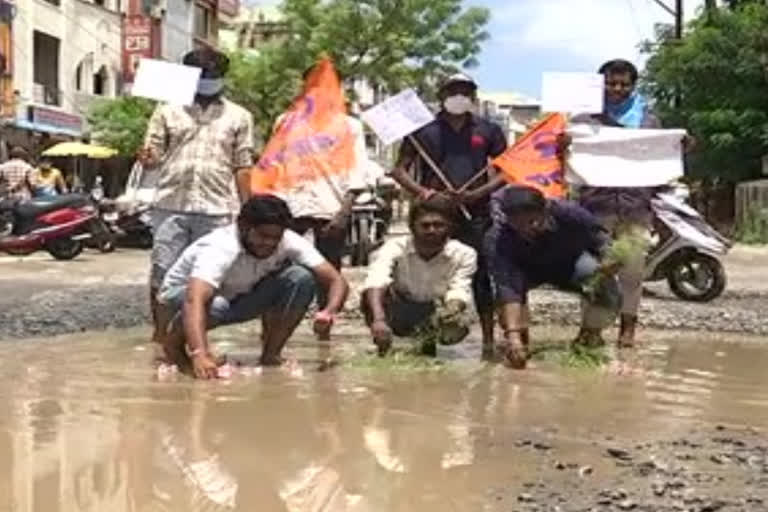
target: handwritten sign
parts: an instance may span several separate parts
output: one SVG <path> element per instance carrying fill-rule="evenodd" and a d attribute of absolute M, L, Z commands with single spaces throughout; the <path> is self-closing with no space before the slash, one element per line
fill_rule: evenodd
<path fill-rule="evenodd" d="M 140 96 L 175 105 L 192 105 L 195 96 L 200 75 L 202 70 L 196 67 L 187 66 L 154 59 L 141 59 L 135 77 L 131 92 L 132 96 Z"/>
<path fill-rule="evenodd" d="M 603 187 L 649 187 L 665 185 L 683 176 L 682 141 L 686 133 L 685 130 L 630 129 L 589 125 L 572 125 L 568 132 L 572 138 L 566 179 L 573 184 Z"/>
<path fill-rule="evenodd" d="M 363 120 L 377 135 L 385 145 L 389 145 L 407 136 L 434 120 L 434 116 L 418 96 L 412 89 L 407 89 L 366 111 L 361 116 Z"/>
<path fill-rule="evenodd" d="M 602 74 L 570 72 L 548 72 L 543 74 L 542 87 L 542 111 L 547 112 L 556 112 L 576 114 L 597 114 L 602 113 L 604 104 L 604 78 Z"/>

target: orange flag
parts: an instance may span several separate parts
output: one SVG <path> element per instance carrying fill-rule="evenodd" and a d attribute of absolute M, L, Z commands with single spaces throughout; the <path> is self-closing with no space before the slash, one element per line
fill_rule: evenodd
<path fill-rule="evenodd" d="M 251 173 L 251 192 L 255 194 L 285 191 L 292 189 L 300 182 L 314 181 L 334 175 L 348 173 L 355 166 L 354 145 L 354 135 L 347 121 L 345 101 L 342 85 L 331 60 L 324 57 L 307 77 L 302 95 L 297 98 L 278 124 L 259 161 Z"/>
<path fill-rule="evenodd" d="M 557 137 L 565 131 L 566 119 L 562 114 L 557 113 L 548 116 L 492 162 L 497 167 L 502 170 L 508 183 L 528 186 L 538 189 L 548 198 L 561 198 L 565 196 L 565 189 L 564 172 L 561 160 L 558 155 Z"/>

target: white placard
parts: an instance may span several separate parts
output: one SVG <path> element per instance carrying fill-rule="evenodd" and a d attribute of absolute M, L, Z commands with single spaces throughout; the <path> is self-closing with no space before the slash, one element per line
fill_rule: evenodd
<path fill-rule="evenodd" d="M 567 72 L 544 72 L 542 82 L 542 112 L 556 112 L 576 114 L 598 114 L 603 112 L 604 102 L 604 75 L 593 73 Z"/>
<path fill-rule="evenodd" d="M 570 126 L 568 133 L 572 138 L 566 176 L 571 184 L 601 187 L 649 187 L 665 185 L 682 177 L 684 172 L 682 157 L 683 153 L 682 141 L 687 132 L 680 129 L 661 130 L 653 129 L 631 129 L 581 124 Z"/>
<path fill-rule="evenodd" d="M 187 66 L 154 59 L 140 59 L 131 91 L 131 95 L 144 97 L 176 105 L 191 105 L 194 100 L 200 75 L 202 70 L 197 67 Z"/>
<path fill-rule="evenodd" d="M 434 120 L 434 116 L 418 96 L 412 89 L 407 89 L 364 112 L 361 116 L 363 120 L 377 135 L 385 145 L 389 145 L 407 136 Z"/>

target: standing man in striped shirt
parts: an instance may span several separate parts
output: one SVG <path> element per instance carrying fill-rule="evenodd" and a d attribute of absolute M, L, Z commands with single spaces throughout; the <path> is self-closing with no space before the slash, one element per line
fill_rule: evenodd
<path fill-rule="evenodd" d="M 202 72 L 194 102 L 191 106 L 162 105 L 157 108 L 149 122 L 144 149 L 140 155 L 141 164 L 160 166 L 155 203 L 155 236 L 151 259 L 150 297 L 154 326 L 153 341 L 161 342 L 167 328 L 167 322 L 157 304 L 156 295 L 166 273 L 189 245 L 215 229 L 232 223 L 241 202 L 249 196 L 248 172 L 253 163 L 254 125 L 252 115 L 243 108 L 223 97 L 224 79 L 229 67 L 229 59 L 223 54 L 210 48 L 201 48 L 184 55 L 183 64 L 201 68 Z"/>

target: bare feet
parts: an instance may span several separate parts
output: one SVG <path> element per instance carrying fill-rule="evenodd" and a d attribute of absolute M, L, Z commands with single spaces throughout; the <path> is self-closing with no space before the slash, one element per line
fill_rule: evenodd
<path fill-rule="evenodd" d="M 620 330 L 618 342 L 617 344 L 619 348 L 634 348 L 636 343 L 635 342 L 636 328 L 638 321 L 637 316 L 632 315 L 622 314 L 620 321 Z"/>
<path fill-rule="evenodd" d="M 581 328 L 576 338 L 573 342 L 573 344 L 591 348 L 602 347 L 606 344 L 602 336 L 601 330 L 597 329 Z"/>

